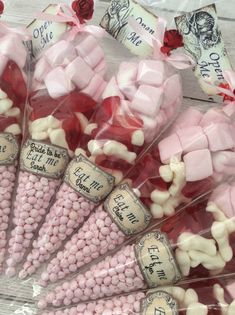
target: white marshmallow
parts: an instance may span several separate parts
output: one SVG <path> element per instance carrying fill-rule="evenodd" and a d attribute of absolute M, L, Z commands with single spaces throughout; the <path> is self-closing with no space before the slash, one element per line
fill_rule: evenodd
<path fill-rule="evenodd" d="M 43 131 L 42 132 L 38 132 L 32 133 L 32 139 L 37 140 L 44 140 L 48 138 L 48 133 Z"/>
<path fill-rule="evenodd" d="M 216 241 L 218 245 L 220 254 L 225 261 L 225 262 L 229 262 L 233 257 L 233 251 L 230 245 L 229 240 L 229 234 L 227 230 L 226 224 L 223 222 L 214 222 L 211 228 L 211 232 L 213 237 Z"/>
<path fill-rule="evenodd" d="M 162 191 L 155 189 L 151 194 L 151 199 L 154 203 L 162 205 L 169 199 L 170 195 L 171 194 L 167 191 Z"/>
<path fill-rule="evenodd" d="M 90 140 L 88 143 L 88 149 L 92 156 L 93 155 L 95 156 L 103 154 L 102 146 L 98 141 L 94 140 Z"/>
<path fill-rule="evenodd" d="M 80 113 L 75 113 L 76 117 L 79 119 L 81 127 L 81 129 L 84 133 L 84 131 L 86 128 L 88 124 L 88 120 L 84 114 Z"/>
<path fill-rule="evenodd" d="M 154 218 L 159 219 L 163 217 L 164 216 L 164 212 L 162 206 L 154 203 L 152 204 L 151 204 L 150 208 L 151 214 L 152 214 Z"/>
<path fill-rule="evenodd" d="M 192 304 L 197 303 L 198 301 L 198 296 L 196 292 L 194 291 L 196 290 L 191 289 L 187 289 L 185 293 L 184 300 L 184 305 L 188 307 L 189 306 Z"/>
<path fill-rule="evenodd" d="M 188 307 L 186 311 L 186 315 L 206 315 L 208 314 L 208 310 L 207 306 L 201 303 L 196 303 L 192 304 Z"/>
<path fill-rule="evenodd" d="M 178 248 L 177 248 L 175 252 L 175 256 L 181 271 L 182 275 L 184 276 L 188 276 L 190 272 L 190 258 L 187 252 L 183 251 Z"/>
<path fill-rule="evenodd" d="M 3 100 L 1 99 L 6 99 L 7 98 L 7 94 L 1 89 L 0 90 L 0 99 Z"/>
<path fill-rule="evenodd" d="M 21 133 L 21 129 L 19 125 L 17 124 L 13 124 L 9 126 L 3 131 L 9 133 L 10 133 L 14 135 L 20 135 Z"/>
<path fill-rule="evenodd" d="M 13 103 L 10 99 L 1 99 L 0 102 L 0 114 L 4 114 L 6 112 L 12 107 Z"/>
<path fill-rule="evenodd" d="M 116 157 L 124 160 L 131 164 L 134 162 L 137 156 L 136 153 L 128 151 L 128 148 L 124 145 L 123 144 L 118 142 L 118 141 L 111 140 L 107 142 L 106 142 L 103 148 L 104 155 L 105 154 L 109 156 L 113 155 L 116 156 Z"/>
<path fill-rule="evenodd" d="M 133 132 L 131 142 L 132 144 L 138 146 L 142 146 L 144 143 L 145 137 L 144 139 L 144 134 L 142 130 L 137 130 Z"/>
<path fill-rule="evenodd" d="M 12 107 L 14 108 L 11 108 L 5 112 L 5 115 L 9 117 L 16 117 L 20 115 L 20 109 L 16 107 Z"/>
<path fill-rule="evenodd" d="M 216 255 L 216 248 L 215 241 L 212 239 L 207 239 L 199 235 L 194 234 L 189 232 L 183 232 L 178 238 L 178 246 L 181 250 L 186 251 L 194 250 L 202 252 L 212 256 Z"/>
<path fill-rule="evenodd" d="M 57 145 L 64 148 L 68 148 L 68 145 L 66 139 L 66 135 L 63 129 L 51 129 L 49 132 L 49 137 L 52 144 Z"/>
<path fill-rule="evenodd" d="M 92 131 L 98 127 L 99 126 L 95 123 L 91 123 L 93 124 L 88 124 L 84 130 L 84 133 L 88 135 L 91 135 Z"/>
<path fill-rule="evenodd" d="M 173 179 L 174 174 L 173 173 L 169 165 L 164 165 L 160 167 L 159 170 L 160 175 L 163 180 L 168 183 L 172 181 Z"/>

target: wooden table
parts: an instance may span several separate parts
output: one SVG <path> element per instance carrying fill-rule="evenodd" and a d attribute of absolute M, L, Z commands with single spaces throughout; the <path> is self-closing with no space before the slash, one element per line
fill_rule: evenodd
<path fill-rule="evenodd" d="M 9 315 L 14 314 L 29 315 L 34 314 L 34 301 L 39 297 L 40 289 L 36 284 L 35 278 L 22 282 L 16 279 L 10 280 L 0 277 L 0 315 Z M 2 20 L 8 22 L 12 25 L 27 25 L 32 21 L 34 12 L 38 12 L 51 3 L 58 3 L 62 1 L 36 0 L 6 0 L 6 9 Z M 217 1 L 217 9 L 219 17 L 220 26 L 226 45 L 231 62 L 234 66 L 235 62 L 235 0 L 225 0 L 221 1 Z M 185 10 L 189 11 L 208 4 L 212 3 L 212 1 L 202 0 L 152 0 L 153 3 L 158 3 L 157 9 L 154 10 L 157 15 L 161 15 L 167 18 L 173 27 L 173 18 L 176 14 L 176 10 L 180 14 Z M 184 93 L 184 105 L 201 106 L 211 106 L 211 99 L 202 92 L 191 70 L 184 70 L 182 74 Z M 118 43 L 109 38 L 104 41 L 104 46 L 109 66 L 109 77 L 118 67 L 120 61 L 130 58 L 131 54 Z M 108 1 L 96 1 L 96 10 L 94 18 L 95 25 L 97 24 L 105 10 Z M 63 2 L 69 3 L 69 0 Z"/>

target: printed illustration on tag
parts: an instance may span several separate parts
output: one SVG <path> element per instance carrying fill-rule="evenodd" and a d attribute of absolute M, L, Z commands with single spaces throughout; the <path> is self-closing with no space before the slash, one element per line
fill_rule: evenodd
<path fill-rule="evenodd" d="M 116 188 L 108 197 L 105 201 L 104 205 L 105 209 L 109 214 L 113 220 L 119 227 L 123 233 L 127 235 L 131 235 L 136 234 L 144 230 L 148 225 L 152 217 L 148 210 L 132 190 L 127 183 L 123 183 Z"/>
<path fill-rule="evenodd" d="M 30 23 L 27 28 L 30 32 L 32 35 L 32 43 L 31 45 L 27 44 L 28 49 L 31 49 L 30 54 L 32 58 L 35 58 L 49 45 L 53 44 L 57 42 L 61 36 L 68 28 L 69 27 L 67 23 L 61 23 L 36 19 Z M 56 15 L 58 9 L 58 5 L 50 5 L 42 12 L 45 13 L 53 15 Z"/>
<path fill-rule="evenodd" d="M 67 169 L 65 175 L 64 181 L 84 197 L 95 203 L 97 203 L 104 199 L 112 190 L 114 186 L 115 182 L 115 178 L 111 175 L 105 172 L 100 168 L 95 165 L 91 162 L 85 157 L 81 154 L 72 160 Z"/>
<path fill-rule="evenodd" d="M 28 139 L 24 145 L 21 151 L 20 162 L 20 166 L 21 170 L 23 170 L 39 175 L 51 178 L 60 178 L 64 173 L 69 161 L 69 158 L 67 150 L 60 147 L 53 145 L 51 145 L 41 142 Z"/>
<path fill-rule="evenodd" d="M 224 70 L 231 70 L 231 65 L 229 60 L 218 24 L 218 19 L 215 5 L 213 4 L 200 9 L 175 18 L 176 25 L 184 40 L 184 48 L 192 58 L 196 61 L 195 74 L 198 79 L 201 86 L 205 93 L 210 94 L 208 95 L 218 94 L 215 88 L 211 87 L 206 81 L 211 81 L 215 86 L 225 82 L 223 74 Z"/>
<path fill-rule="evenodd" d="M 17 140 L 14 135 L 13 135 L 9 133 L 0 133 L 0 165 L 9 165 L 13 164 L 17 157 L 19 152 L 19 145 Z"/>
<path fill-rule="evenodd" d="M 172 298 L 172 296 L 165 292 L 160 290 L 158 291 L 153 293 L 147 294 L 146 298 L 142 300 L 141 301 L 141 308 L 140 315 L 178 315 L 178 304 L 176 300 Z"/>
<path fill-rule="evenodd" d="M 174 257 L 172 251 L 171 246 L 165 234 L 159 231 L 155 231 L 147 234 L 136 244 L 135 248 L 135 252 L 138 263 L 144 277 L 149 287 L 152 288 L 159 286 L 173 284 L 181 279 L 181 274 L 177 265 Z"/>
<path fill-rule="evenodd" d="M 100 26 L 104 28 L 107 32 L 120 42 L 122 43 L 133 53 L 140 56 L 149 56 L 152 52 L 152 48 L 144 41 L 140 35 L 132 29 L 128 23 L 129 17 L 133 17 L 143 28 L 152 35 L 155 33 L 157 25 L 157 17 L 132 0 L 111 0 L 110 4 L 105 14 L 100 23 Z"/>

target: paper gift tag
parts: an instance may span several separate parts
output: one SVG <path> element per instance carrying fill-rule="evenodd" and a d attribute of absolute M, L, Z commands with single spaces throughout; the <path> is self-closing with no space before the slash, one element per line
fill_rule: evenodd
<path fill-rule="evenodd" d="M 137 55 L 142 57 L 149 56 L 152 52 L 152 47 L 146 43 L 140 35 L 131 28 L 128 22 L 129 21 L 129 17 L 133 17 L 140 25 L 144 29 L 152 35 L 156 32 L 157 22 L 157 17 L 132 0 L 112 0 L 105 14 L 100 23 L 101 28 L 102 27 L 111 35 L 130 50 L 133 53 Z"/>
<path fill-rule="evenodd" d="M 206 82 L 210 80 L 213 85 L 217 86 L 221 83 L 225 82 L 223 74 L 224 70 L 231 70 L 232 68 L 226 51 L 224 42 L 218 24 L 218 18 L 215 5 L 213 4 L 175 18 L 176 25 L 184 40 L 184 47 L 187 52 L 196 62 L 196 66 L 194 70 L 196 76 L 204 92 L 210 95 L 217 94 L 219 93 Z"/>
<path fill-rule="evenodd" d="M 37 19 L 36 19 L 30 23 L 27 28 L 30 32 L 32 34 L 32 38 L 31 47 L 28 46 L 32 58 L 36 58 L 46 47 L 57 42 L 61 36 L 68 28 L 69 27 L 67 23 L 60 23 L 49 21 L 45 21 Z M 53 15 L 56 15 L 58 7 L 57 5 L 50 5 L 42 12 L 45 13 Z"/>

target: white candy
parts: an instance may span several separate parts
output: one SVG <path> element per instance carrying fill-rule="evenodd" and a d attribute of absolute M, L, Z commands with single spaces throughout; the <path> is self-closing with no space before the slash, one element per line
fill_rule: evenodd
<path fill-rule="evenodd" d="M 135 130 L 137 131 L 133 132 L 131 142 L 132 144 L 138 146 L 142 146 L 144 143 L 145 137 L 144 139 L 144 134 L 142 130 Z"/>
<path fill-rule="evenodd" d="M 11 108 L 7 111 L 5 113 L 6 116 L 11 117 L 16 117 L 20 115 L 20 109 L 16 107 L 12 107 L 14 108 Z"/>
<path fill-rule="evenodd" d="M 57 145 L 61 147 L 68 148 L 68 145 L 66 141 L 66 135 L 63 129 L 51 129 L 49 133 L 49 137 L 52 144 Z"/>
<path fill-rule="evenodd" d="M 216 241 L 218 245 L 220 254 L 224 260 L 225 262 L 229 262 L 233 257 L 233 251 L 230 245 L 229 240 L 229 234 L 227 230 L 226 224 L 223 222 L 214 222 L 211 228 L 211 232 L 213 237 Z"/>
<path fill-rule="evenodd" d="M 103 152 L 108 156 L 114 155 L 116 157 L 124 160 L 131 164 L 134 162 L 137 156 L 136 153 L 128 151 L 128 148 L 124 145 L 123 144 L 113 140 L 106 142 L 103 148 Z"/>
<path fill-rule="evenodd" d="M 224 295 L 224 290 L 219 284 L 215 284 L 213 287 L 213 293 L 215 298 L 216 298 L 220 305 L 221 306 L 222 314 L 226 315 L 227 314 L 228 306 L 228 305 L 225 300 Z"/>
<path fill-rule="evenodd" d="M 235 299 L 228 307 L 227 314 L 225 315 L 234 315 L 235 313 Z"/>
<path fill-rule="evenodd" d="M 198 296 L 196 292 L 194 291 L 196 290 L 191 289 L 187 289 L 185 293 L 184 300 L 184 305 L 188 307 L 189 306 L 191 305 L 189 304 L 193 304 L 198 302 Z"/>
<path fill-rule="evenodd" d="M 1 89 L 0 90 L 0 99 L 3 100 L 1 99 L 6 99 L 7 98 L 7 94 Z"/>
<path fill-rule="evenodd" d="M 164 216 L 164 212 L 162 206 L 161 206 L 157 204 L 153 203 L 154 204 L 151 204 L 150 208 L 151 214 L 152 214 L 154 218 L 159 219 L 163 217 Z"/>
<path fill-rule="evenodd" d="M 183 251 L 179 249 L 176 249 L 175 254 L 176 259 L 180 268 L 181 272 L 183 276 L 188 276 L 190 272 L 190 258 L 187 252 Z"/>
<path fill-rule="evenodd" d="M 169 187 L 169 191 L 172 196 L 176 196 L 180 194 L 182 190 L 186 183 L 185 167 L 184 163 L 177 160 L 179 159 L 175 158 L 172 158 L 170 162 L 170 167 L 173 173 L 173 182 L 170 188 Z"/>
<path fill-rule="evenodd" d="M 91 154 L 91 155 L 95 156 L 103 154 L 102 146 L 99 141 L 95 140 L 90 140 L 88 143 L 88 149 Z"/>
<path fill-rule="evenodd" d="M 172 287 L 172 295 L 175 299 L 181 303 L 184 303 L 185 306 L 184 300 L 185 298 L 185 290 L 183 288 L 179 287 Z"/>
<path fill-rule="evenodd" d="M 4 114 L 6 112 L 12 107 L 13 103 L 10 99 L 1 99 L 0 102 L 0 114 Z"/>
<path fill-rule="evenodd" d="M 215 256 L 210 256 L 207 254 L 196 250 L 192 250 L 188 252 L 188 253 L 191 259 L 198 262 L 198 265 L 201 264 L 207 269 L 210 270 L 214 270 L 218 269 L 223 268 L 226 264 L 218 252 Z"/>
<path fill-rule="evenodd" d="M 86 157 L 87 157 L 86 152 L 86 151 L 80 148 L 77 148 L 75 151 L 75 156 L 79 156 L 81 154 Z"/>
<path fill-rule="evenodd" d="M 160 167 L 159 170 L 160 175 L 163 180 L 168 183 L 171 182 L 172 182 L 174 174 L 173 173 L 169 165 L 164 165 Z"/>
<path fill-rule="evenodd" d="M 155 189 L 151 194 L 151 200 L 155 203 L 162 205 L 167 201 L 170 196 L 170 193 L 167 191 L 162 191 Z"/>
<path fill-rule="evenodd" d="M 48 133 L 46 132 L 36 132 L 32 133 L 32 139 L 37 140 L 44 140 L 48 138 Z"/>
<path fill-rule="evenodd" d="M 76 117 L 79 119 L 82 131 L 83 131 L 83 133 L 86 128 L 88 124 L 88 120 L 85 115 L 84 115 L 81 113 L 75 113 Z"/>
<path fill-rule="evenodd" d="M 14 135 L 20 135 L 21 133 L 21 129 L 19 125 L 17 124 L 13 124 L 9 126 L 3 131 L 9 133 L 10 133 Z"/>
<path fill-rule="evenodd" d="M 91 135 L 92 131 L 98 127 L 99 126 L 95 123 L 91 123 L 93 124 L 88 124 L 84 130 L 84 133 L 88 135 Z"/>
<path fill-rule="evenodd" d="M 227 219 L 223 211 L 220 210 L 214 202 L 209 201 L 206 208 L 206 211 L 212 213 L 213 216 L 216 221 L 218 221 L 222 222 L 226 220 Z"/>
<path fill-rule="evenodd" d="M 31 133 L 36 132 L 48 131 L 48 129 L 56 129 L 60 127 L 61 123 L 60 121 L 53 116 L 51 115 L 48 116 L 44 118 L 40 118 L 36 120 L 33 121 L 30 126 L 30 131 Z"/>
<path fill-rule="evenodd" d="M 216 248 L 215 241 L 211 239 L 207 239 L 199 235 L 196 235 L 188 232 L 184 232 L 179 236 L 178 241 L 178 246 L 181 250 L 185 251 L 189 251 L 194 250 L 202 252 L 212 256 L 216 255 Z"/>
<path fill-rule="evenodd" d="M 195 303 L 193 304 L 192 304 L 187 308 L 186 315 L 207 315 L 208 313 L 208 309 L 206 305 L 199 303 Z"/>

